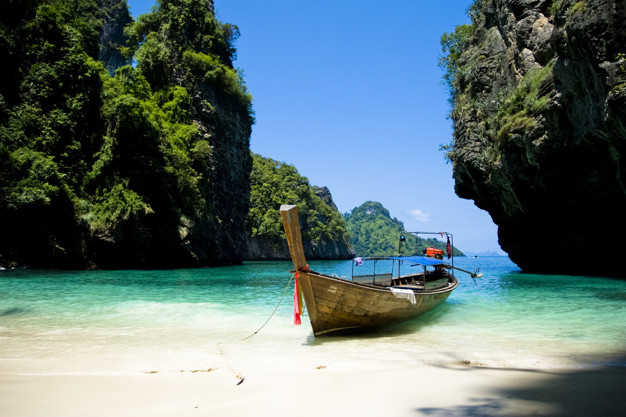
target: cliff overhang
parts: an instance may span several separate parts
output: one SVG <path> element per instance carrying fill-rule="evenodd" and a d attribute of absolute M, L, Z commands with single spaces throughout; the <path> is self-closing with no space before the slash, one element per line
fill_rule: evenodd
<path fill-rule="evenodd" d="M 575 274 L 622 275 L 615 267 L 623 249 L 626 227 L 621 219 L 626 210 L 626 88 L 626 29 L 626 3 L 618 0 L 486 0 L 478 3 L 480 11 L 474 18 L 471 34 L 464 43 L 453 85 L 453 109 L 451 114 L 454 125 L 453 146 L 449 155 L 453 165 L 456 192 L 460 197 L 474 200 L 477 206 L 489 212 L 497 226 L 500 245 L 524 271 Z M 581 255 L 597 256 L 597 262 L 581 262 Z"/>

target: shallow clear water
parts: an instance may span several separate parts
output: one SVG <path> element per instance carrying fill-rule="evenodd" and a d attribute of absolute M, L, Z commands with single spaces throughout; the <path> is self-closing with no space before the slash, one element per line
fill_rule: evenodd
<path fill-rule="evenodd" d="M 527 368 L 578 367 L 608 364 L 626 366 L 626 281 L 618 279 L 524 274 L 506 257 L 455 258 L 455 266 L 470 270 L 478 268 L 485 274 L 475 284 L 467 274 L 456 273 L 462 283 L 442 306 L 415 320 L 385 329 L 354 336 L 314 338 L 306 316 L 302 326 L 293 326 L 292 307 L 293 283 L 271 320 L 254 336 L 242 341 L 263 326 L 274 310 L 290 281 L 290 262 L 255 262 L 233 267 L 158 271 L 0 271 L 0 373 L 41 374 L 168 372 L 203 370 L 223 367 L 292 370 L 313 369 L 318 366 L 349 367 L 362 364 L 371 368 L 409 364 L 449 365 L 467 362 L 487 366 Z M 316 271 L 350 276 L 352 263 L 348 261 L 320 261 L 309 263 Z"/>

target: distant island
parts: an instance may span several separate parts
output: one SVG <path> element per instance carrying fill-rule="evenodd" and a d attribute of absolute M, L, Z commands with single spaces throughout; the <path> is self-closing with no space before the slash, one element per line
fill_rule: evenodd
<path fill-rule="evenodd" d="M 350 242 L 358 256 L 402 256 L 423 255 L 425 248 L 432 247 L 446 251 L 446 243 L 433 237 L 418 237 L 405 232 L 404 224 L 396 218 L 392 218 L 388 210 L 379 202 L 368 201 L 345 214 L 347 231 L 350 237 Z M 463 256 L 463 252 L 453 247 L 453 256 Z M 406 239 L 401 245 L 399 254 L 399 239 L 402 233 Z"/>

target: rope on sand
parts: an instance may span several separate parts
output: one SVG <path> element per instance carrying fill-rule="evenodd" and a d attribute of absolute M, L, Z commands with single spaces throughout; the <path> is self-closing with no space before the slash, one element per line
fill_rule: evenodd
<path fill-rule="evenodd" d="M 242 342 L 247 340 L 251 338 L 260 332 L 264 328 L 274 315 L 282 302 L 293 280 L 295 275 L 292 275 L 290 280 L 285 288 L 284 292 L 275 308 L 266 321 L 262 324 L 260 328 L 248 336 L 238 341 L 230 342 L 233 343 Z M 235 375 L 235 377 L 239 380 L 236 385 L 240 385 L 244 382 L 245 378 L 241 373 L 234 369 L 231 365 L 227 355 L 221 345 L 228 342 L 218 342 L 216 345 L 219 351 L 219 354 L 223 356 L 228 367 Z"/>
<path fill-rule="evenodd" d="M 245 378 L 242 374 L 233 368 L 228 357 L 226 353 L 221 346 L 224 342 L 217 342 L 216 345 L 219 351 L 219 355 L 220 355 L 224 356 L 226 365 L 235 376 L 238 380 L 237 384 L 235 385 L 239 385 L 244 382 Z"/>

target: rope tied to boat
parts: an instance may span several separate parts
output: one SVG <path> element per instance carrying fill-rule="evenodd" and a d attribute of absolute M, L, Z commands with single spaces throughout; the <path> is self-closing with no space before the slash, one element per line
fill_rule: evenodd
<path fill-rule="evenodd" d="M 260 332 L 264 328 L 274 315 L 278 309 L 288 290 L 294 278 L 297 278 L 297 273 L 292 275 L 281 297 L 273 311 L 264 323 L 254 332 L 248 336 L 240 340 L 234 342 L 242 342 L 247 340 L 251 338 Z M 218 349 L 220 355 L 225 356 L 225 361 L 229 369 L 234 373 L 236 378 L 239 380 L 236 385 L 240 385 L 244 382 L 245 378 L 240 372 L 237 372 L 230 363 L 228 356 L 225 351 L 220 345 L 227 343 L 218 342 L 216 345 Z"/>
<path fill-rule="evenodd" d="M 296 284 L 299 277 L 297 271 L 296 274 L 292 274 L 291 278 L 288 283 L 281 297 L 273 311 L 268 318 L 261 326 L 261 327 L 251 334 L 243 339 L 239 340 L 242 342 L 254 336 L 261 331 L 274 315 L 282 302 L 290 286 L 292 281 L 296 278 Z"/>

